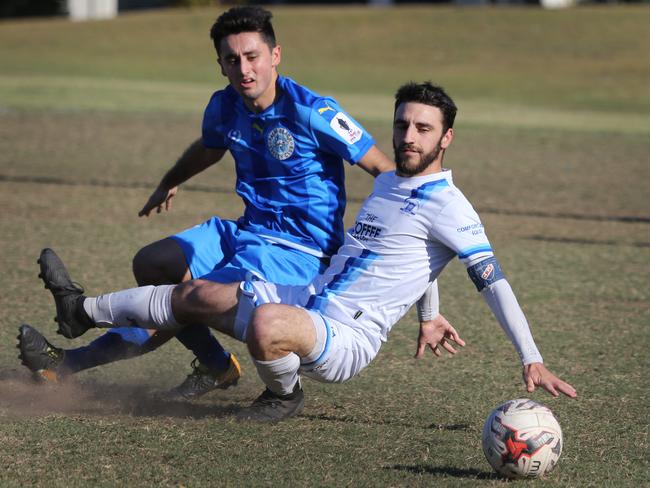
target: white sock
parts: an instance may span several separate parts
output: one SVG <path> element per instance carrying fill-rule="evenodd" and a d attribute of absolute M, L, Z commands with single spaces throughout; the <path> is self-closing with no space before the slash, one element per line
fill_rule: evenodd
<path fill-rule="evenodd" d="M 293 393 L 295 386 L 299 379 L 298 371 L 300 366 L 300 357 L 294 353 L 289 353 L 288 355 L 276 360 L 268 361 L 262 361 L 252 358 L 260 377 L 270 391 L 278 395 L 288 395 Z"/>
<path fill-rule="evenodd" d="M 107 328 L 114 327 L 137 327 L 160 330 L 173 330 L 181 327 L 177 322 L 173 315 L 171 303 L 171 297 L 175 285 L 162 285 L 160 286 L 148 286 L 129 289 L 94 297 L 89 297 L 84 300 L 83 305 L 85 311 L 95 323 L 97 327 Z"/>

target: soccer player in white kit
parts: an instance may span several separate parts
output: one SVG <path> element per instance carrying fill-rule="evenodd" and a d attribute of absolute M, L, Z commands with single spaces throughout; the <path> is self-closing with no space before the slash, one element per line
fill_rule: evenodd
<path fill-rule="evenodd" d="M 82 333 L 89 327 L 127 326 L 134 322 L 145 328 L 170 329 L 201 321 L 246 343 L 266 390 L 248 407 L 237 413 L 238 418 L 259 421 L 278 421 L 300 413 L 305 403 L 299 375 L 325 382 L 343 382 L 355 376 L 373 360 L 393 327 L 417 301 L 420 320 L 418 357 L 429 347 L 438 355 L 441 347 L 455 353 L 452 343 L 465 344 L 453 327 L 444 320 L 428 320 L 438 316 L 436 279 L 446 264 L 457 255 L 516 349 L 523 365 L 523 378 L 529 392 L 540 386 L 556 397 L 561 393 L 574 398 L 577 391 L 545 368 L 524 315 L 499 266 L 479 218 L 470 203 L 453 183 L 451 171 L 442 167 L 443 156 L 454 137 L 455 103 L 441 88 L 427 83 L 408 83 L 396 93 L 393 138 L 397 170 L 377 176 L 372 194 L 366 199 L 353 226 L 346 233 L 344 244 L 332 259 L 329 267 L 308 286 L 282 286 L 260 281 L 247 281 L 237 284 L 223 284 L 199 280 L 182 284 L 144 287 L 91 298 L 78 296 L 65 305 L 60 297 L 57 303 L 58 319 L 70 322 Z"/>

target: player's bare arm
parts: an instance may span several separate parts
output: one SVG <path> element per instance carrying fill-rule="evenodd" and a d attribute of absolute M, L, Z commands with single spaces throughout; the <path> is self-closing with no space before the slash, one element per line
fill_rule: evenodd
<path fill-rule="evenodd" d="M 395 163 L 380 150 L 375 146 L 373 145 L 361 159 L 356 164 L 374 177 L 381 173 L 394 170 L 395 168 Z"/>
<path fill-rule="evenodd" d="M 163 210 L 168 211 L 171 209 L 172 201 L 178 190 L 178 186 L 197 174 L 208 168 L 222 159 L 227 149 L 219 149 L 209 148 L 204 145 L 201 137 L 190 145 L 172 168 L 168 171 L 141 210 L 138 215 L 141 216 L 149 216 L 152 210 L 156 209 L 157 214 Z"/>

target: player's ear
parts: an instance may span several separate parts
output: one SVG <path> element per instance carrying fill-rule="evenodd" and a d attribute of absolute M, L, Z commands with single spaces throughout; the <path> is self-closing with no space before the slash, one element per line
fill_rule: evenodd
<path fill-rule="evenodd" d="M 281 60 L 281 47 L 278 43 L 271 51 L 271 59 L 272 67 L 275 68 L 280 64 Z"/>
<path fill-rule="evenodd" d="M 223 76 L 227 76 L 226 72 L 224 70 L 221 58 L 219 57 L 217 57 L 217 62 L 220 68 L 220 71 Z"/>
<path fill-rule="evenodd" d="M 454 135 L 454 131 L 453 128 L 449 128 L 446 132 L 441 139 L 440 144 L 441 148 L 444 149 L 448 148 L 451 144 L 453 140 Z"/>

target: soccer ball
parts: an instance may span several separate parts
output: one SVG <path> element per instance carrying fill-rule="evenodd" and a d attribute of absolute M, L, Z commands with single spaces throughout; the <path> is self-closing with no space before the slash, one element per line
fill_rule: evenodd
<path fill-rule="evenodd" d="M 497 473 L 509 478 L 535 478 L 544 476 L 553 470 L 562 452 L 563 439 L 560 425 L 549 408 L 532 400 L 523 398 L 508 401 L 497 407 L 490 413 L 483 427 L 482 438 L 483 451 L 488 461 Z"/>

